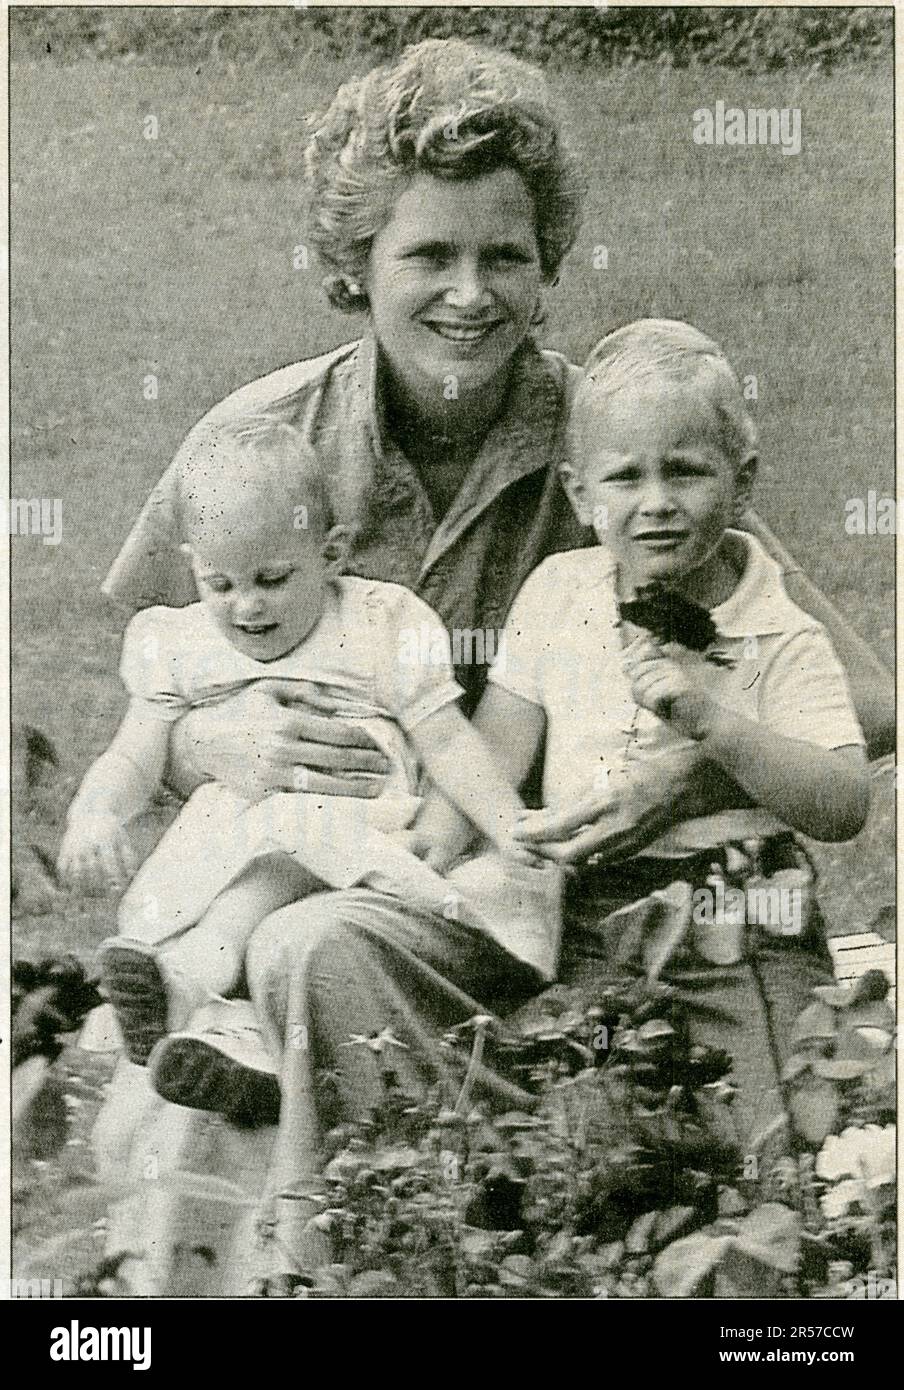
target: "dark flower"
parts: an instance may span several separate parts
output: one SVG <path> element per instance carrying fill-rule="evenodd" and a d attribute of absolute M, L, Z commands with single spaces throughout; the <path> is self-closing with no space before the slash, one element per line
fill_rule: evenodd
<path fill-rule="evenodd" d="M 718 632 L 708 610 L 660 584 L 650 584 L 639 588 L 635 600 L 619 604 L 619 618 L 647 631 L 661 643 L 677 643 L 690 650 L 702 652 L 716 639 Z"/>

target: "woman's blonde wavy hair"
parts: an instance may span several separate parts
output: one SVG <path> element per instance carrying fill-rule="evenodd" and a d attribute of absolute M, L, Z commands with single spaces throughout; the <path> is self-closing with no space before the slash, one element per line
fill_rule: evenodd
<path fill-rule="evenodd" d="M 523 177 L 535 204 L 537 238 L 543 277 L 551 282 L 575 239 L 580 221 L 581 187 L 573 162 L 563 145 L 545 81 L 538 69 L 509 55 L 452 39 L 428 40 L 407 48 L 398 60 L 342 85 L 325 113 L 311 118 L 312 132 L 304 159 L 311 188 L 310 237 L 329 273 L 322 282 L 333 305 L 350 313 L 368 307 L 361 283 L 374 234 L 389 220 L 398 194 L 417 171 L 450 180 L 474 178 L 500 168 L 513 168 Z"/>

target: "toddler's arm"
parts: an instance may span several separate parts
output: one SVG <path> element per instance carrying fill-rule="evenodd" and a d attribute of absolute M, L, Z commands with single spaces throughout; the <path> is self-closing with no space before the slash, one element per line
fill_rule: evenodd
<path fill-rule="evenodd" d="M 438 792 L 432 793 L 416 828 L 421 837 L 435 841 L 436 849 L 428 858 L 435 867 L 447 866 L 467 848 L 475 825 L 504 853 L 526 859 L 532 858 L 528 851 L 516 848 L 510 837 L 514 823 L 524 808 L 516 789 L 531 766 L 542 731 L 543 712 L 496 686 L 489 686 L 473 723 L 469 723 L 455 705 L 448 704 L 414 727 L 410 737 Z M 500 737 L 501 704 L 512 715 L 525 715 L 508 723 L 506 741 Z"/>
<path fill-rule="evenodd" d="M 90 767 L 67 813 L 67 826 L 59 856 L 60 877 L 86 892 L 119 885 L 133 875 L 138 865 L 126 827 L 128 822 L 147 808 L 162 782 L 170 725 L 165 721 L 146 718 L 130 706 L 108 750 Z"/>

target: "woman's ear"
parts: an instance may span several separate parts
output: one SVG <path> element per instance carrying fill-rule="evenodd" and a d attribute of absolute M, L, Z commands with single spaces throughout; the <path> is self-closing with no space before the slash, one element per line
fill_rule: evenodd
<path fill-rule="evenodd" d="M 186 542 L 180 543 L 178 548 L 181 554 L 182 554 L 190 561 L 192 560 L 193 552 L 190 543 Z"/>
<path fill-rule="evenodd" d="M 331 528 L 324 541 L 321 552 L 329 574 L 333 576 L 337 576 L 343 573 L 347 562 L 351 546 L 352 534 L 351 527 L 338 525 Z"/>
<path fill-rule="evenodd" d="M 583 482 L 571 464 L 566 462 L 559 466 L 559 476 L 574 511 L 578 519 L 583 526 L 591 526 L 593 522 L 592 508 Z"/>
<path fill-rule="evenodd" d="M 742 521 L 750 506 L 759 458 L 755 452 L 750 452 L 743 458 L 736 471 L 735 478 L 735 501 L 734 508 L 736 521 Z"/>

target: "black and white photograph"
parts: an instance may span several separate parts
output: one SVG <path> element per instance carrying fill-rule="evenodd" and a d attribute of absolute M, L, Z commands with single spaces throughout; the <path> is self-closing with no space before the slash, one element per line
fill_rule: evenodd
<path fill-rule="evenodd" d="M 3 1031 L 11 1089 L 9 1298 L 63 1300 L 44 1361 L 152 1361 L 133 1306 L 121 1315 L 103 1300 L 596 1300 L 712 1305 L 711 1361 L 855 1362 L 848 1303 L 897 1300 L 896 1088 L 895 297 L 895 50 L 896 6 L 287 5 L 9 5 L 8 66 L 10 1019 Z"/>

